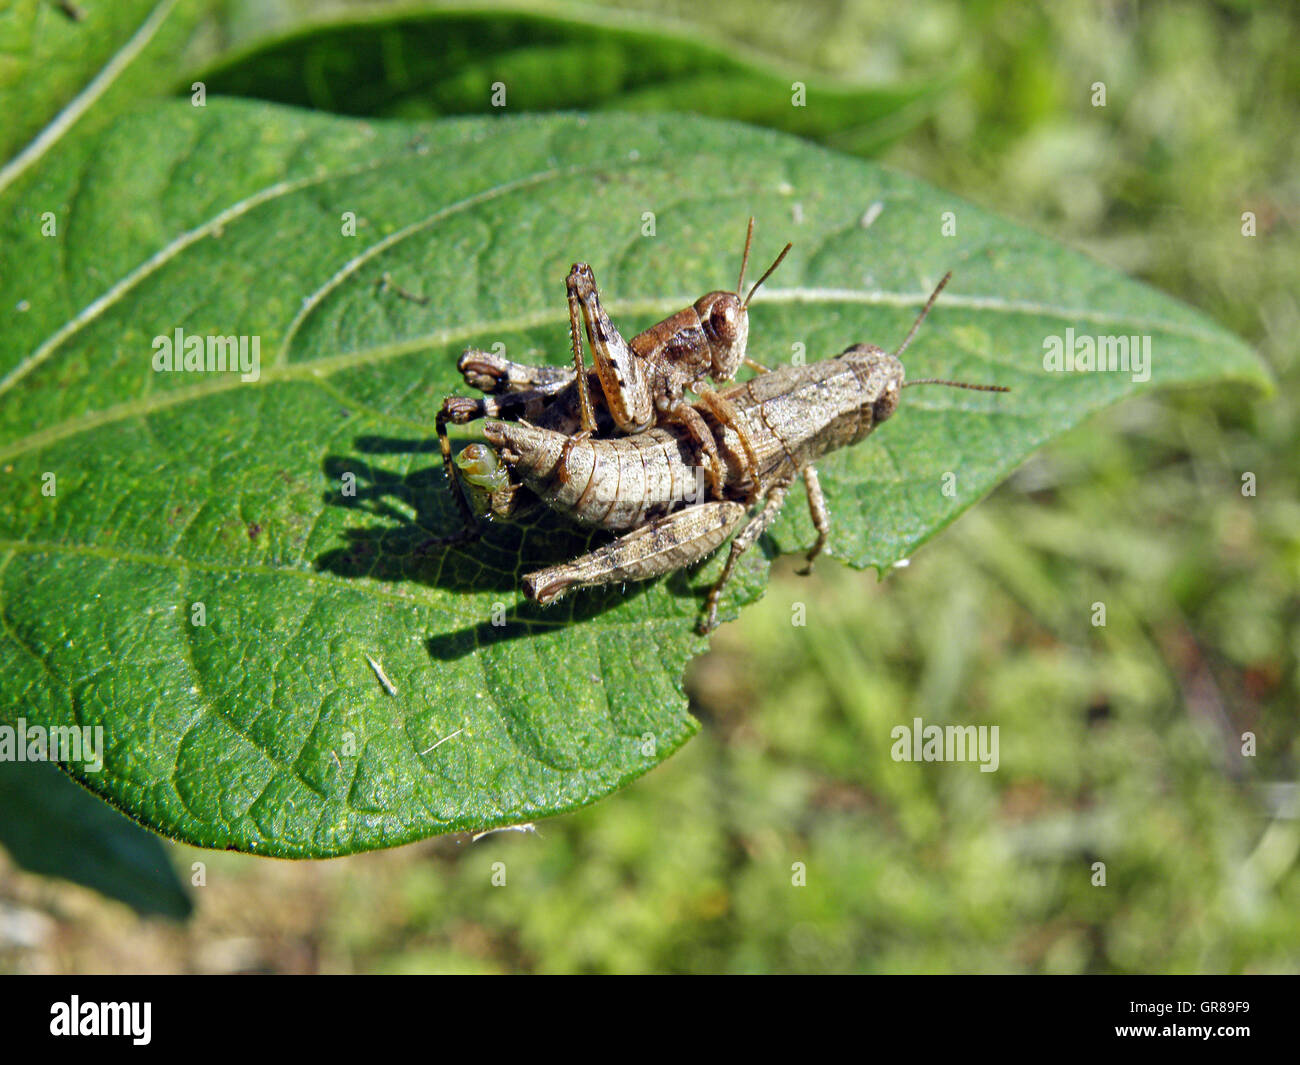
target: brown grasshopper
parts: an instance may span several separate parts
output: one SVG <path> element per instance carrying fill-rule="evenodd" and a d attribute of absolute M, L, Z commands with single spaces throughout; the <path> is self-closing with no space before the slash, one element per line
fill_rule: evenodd
<path fill-rule="evenodd" d="M 469 385 L 487 394 L 488 398 L 448 397 L 435 421 L 445 468 L 454 481 L 447 424 L 463 424 L 484 417 L 518 417 L 583 441 L 598 432 L 641 433 L 655 424 L 677 422 L 684 426 L 709 458 L 708 474 L 717 494 L 721 493 L 721 464 L 713 436 L 696 405 L 684 401 L 684 392 L 707 377 L 719 382 L 731 380 L 743 362 L 762 369 L 747 358 L 748 306 L 757 290 L 778 267 L 792 246 L 788 243 L 748 293 L 742 296 L 755 222 L 750 217 L 736 292 L 714 291 L 625 342 L 603 307 L 591 267 L 582 261 L 573 265 L 566 282 L 574 367 L 519 364 L 479 349 L 466 349 L 457 366 Z M 757 460 L 745 425 L 725 399 L 713 391 L 698 390 L 701 404 L 720 422 L 733 428 L 750 460 Z M 595 366 L 589 373 L 582 357 L 582 335 L 585 330 Z M 466 501 L 457 489 L 457 498 L 468 529 L 473 527 Z M 592 404 L 593 391 L 604 399 L 601 405 Z"/>
<path fill-rule="evenodd" d="M 528 573 L 522 581 L 525 596 L 546 605 L 570 589 L 659 576 L 702 560 L 735 533 L 723 572 L 708 594 L 702 633 L 716 627 L 718 599 L 740 556 L 773 523 L 795 478 L 803 477 L 817 540 L 807 553 L 807 572 L 827 541 L 830 519 L 813 462 L 828 452 L 857 443 L 895 412 L 903 386 L 931 384 L 1005 393 L 1007 387 L 928 379 L 907 382 L 900 360 L 951 274 L 942 279 L 893 355 L 871 344 L 855 344 L 833 359 L 769 372 L 725 390 L 722 395 L 749 424 L 755 453 L 752 461 L 737 429 L 710 410 L 702 411 L 724 463 L 723 498 L 706 501 L 688 490 L 703 452 L 679 424 L 660 426 L 631 437 L 580 440 L 525 423 L 488 421 L 482 431 L 488 443 L 460 465 L 496 516 L 508 516 L 520 485 L 539 500 L 583 524 L 625 531 L 619 538 L 575 560 Z"/>

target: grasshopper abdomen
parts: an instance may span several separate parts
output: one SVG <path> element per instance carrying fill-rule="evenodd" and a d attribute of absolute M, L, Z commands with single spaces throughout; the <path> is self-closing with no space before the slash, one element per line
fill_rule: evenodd
<path fill-rule="evenodd" d="M 682 435 L 659 427 L 631 437 L 580 440 L 523 423 L 488 422 L 483 425 L 483 437 L 509 459 L 510 466 L 519 480 L 556 510 L 581 524 L 614 530 L 628 530 L 704 498 L 703 475 L 694 449 Z"/>

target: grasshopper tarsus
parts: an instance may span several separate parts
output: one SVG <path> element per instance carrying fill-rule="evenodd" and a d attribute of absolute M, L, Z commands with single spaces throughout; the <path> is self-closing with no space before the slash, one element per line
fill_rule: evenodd
<path fill-rule="evenodd" d="M 489 395 L 502 395 L 529 392 L 550 397 L 560 392 L 574 380 L 573 374 L 565 367 L 523 364 L 511 361 L 491 351 L 467 347 L 457 362 L 457 368 L 469 386 Z"/>
<path fill-rule="evenodd" d="M 561 483 L 567 482 L 567 470 L 572 449 L 576 446 L 584 443 L 592 437 L 593 433 L 585 429 L 566 439 L 563 445 L 559 462 L 557 466 L 557 477 Z"/>

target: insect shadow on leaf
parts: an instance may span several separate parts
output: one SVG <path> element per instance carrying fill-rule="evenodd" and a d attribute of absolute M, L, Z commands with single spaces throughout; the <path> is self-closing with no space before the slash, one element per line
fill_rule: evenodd
<path fill-rule="evenodd" d="M 589 550 L 602 534 L 578 528 L 560 516 L 544 509 L 523 522 L 491 523 L 478 541 L 458 547 L 428 544 L 442 530 L 455 526 L 460 518 L 440 464 L 434 462 L 399 474 L 382 456 L 438 455 L 437 441 L 365 436 L 356 439 L 356 456 L 330 455 L 323 460 L 322 470 L 327 486 L 321 497 L 326 504 L 356 514 L 359 523 L 343 530 L 344 545 L 327 549 L 312 561 L 316 569 L 343 577 L 415 583 L 461 593 L 500 592 L 505 612 L 476 624 L 434 634 L 426 643 L 431 656 L 441 659 L 455 659 L 486 644 L 525 637 L 599 615 L 646 591 L 644 584 L 611 589 L 604 594 L 575 598 L 564 611 L 546 610 L 519 594 L 520 575 L 530 569 Z M 683 596 L 695 596 L 683 579 L 675 590 Z"/>

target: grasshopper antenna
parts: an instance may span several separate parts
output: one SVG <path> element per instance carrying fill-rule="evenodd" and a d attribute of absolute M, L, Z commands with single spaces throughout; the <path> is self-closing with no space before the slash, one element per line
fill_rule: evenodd
<path fill-rule="evenodd" d="M 792 247 L 792 243 L 787 243 L 780 253 L 769 267 L 753 286 L 748 295 L 743 301 L 742 308 L 747 310 L 749 304 L 757 290 L 778 267 Z"/>
<path fill-rule="evenodd" d="M 922 385 L 940 385 L 976 391 L 993 392 L 1011 392 L 1010 388 L 1006 386 L 975 384 L 935 378 L 905 381 L 903 387 Z M 894 354 L 896 358 L 907 348 L 941 292 L 947 284 L 952 275 L 950 270 L 941 280 L 931 295 L 915 321 L 907 336 Z"/>
<path fill-rule="evenodd" d="M 754 224 L 754 217 L 750 216 L 748 224 L 747 235 L 744 248 L 736 293 L 740 297 L 742 289 L 751 247 Z"/>
<path fill-rule="evenodd" d="M 942 278 L 932 293 L 913 324 L 909 332 L 894 354 L 895 358 L 899 357 L 912 341 L 922 323 L 930 311 L 938 297 L 949 281 L 952 275 L 950 270 Z"/>
<path fill-rule="evenodd" d="M 992 392 L 1011 392 L 1011 387 L 1004 386 L 976 384 L 933 378 L 904 381 L 903 387 L 922 385 L 941 385 L 977 391 Z"/>

